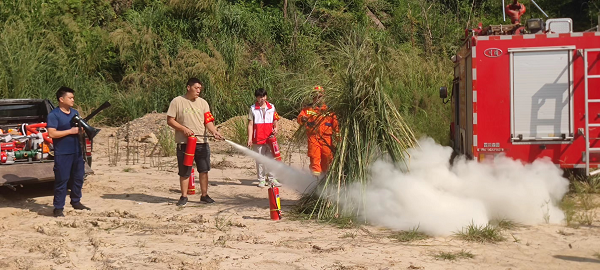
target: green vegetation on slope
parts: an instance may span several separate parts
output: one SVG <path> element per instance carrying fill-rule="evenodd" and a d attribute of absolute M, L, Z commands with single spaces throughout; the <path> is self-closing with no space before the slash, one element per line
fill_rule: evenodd
<path fill-rule="evenodd" d="M 458 47 L 466 26 L 472 27 L 481 21 L 485 24 L 502 22 L 501 0 L 485 0 L 262 0 L 17 0 L 0 2 L 0 98 L 48 98 L 54 101 L 53 94 L 59 86 L 66 85 L 76 89 L 78 106 L 84 115 L 108 99 L 114 106 L 93 120 L 116 125 L 153 111 L 165 111 L 170 100 L 183 92 L 185 80 L 193 75 L 207 82 L 204 96 L 209 102 L 218 121 L 242 114 L 253 100 L 252 91 L 258 87 L 266 87 L 270 97 L 284 116 L 293 118 L 299 109 L 298 100 L 289 98 L 293 93 L 317 84 L 332 85 L 331 79 L 341 76 L 330 61 L 339 42 L 351 33 L 364 31 L 378 51 L 386 51 L 386 68 L 390 77 L 382 87 L 418 136 L 428 134 L 440 142 L 447 143 L 447 134 L 449 106 L 443 106 L 437 97 L 438 86 L 450 84 L 452 69 L 449 57 Z M 577 30 L 584 30 L 596 24 L 599 1 L 565 1 L 537 0 L 538 4 L 553 17 L 573 17 Z M 524 0 L 528 10 L 525 18 L 542 16 L 529 0 Z M 382 24 L 380 28 L 374 21 L 375 17 Z"/>

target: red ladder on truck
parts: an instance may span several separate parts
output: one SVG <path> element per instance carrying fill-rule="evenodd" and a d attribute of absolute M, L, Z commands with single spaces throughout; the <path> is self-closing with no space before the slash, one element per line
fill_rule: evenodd
<path fill-rule="evenodd" d="M 584 49 L 585 90 L 585 128 L 586 150 L 585 154 L 586 170 L 586 175 L 592 175 L 600 173 L 600 169 L 590 172 L 590 152 L 600 153 L 600 147 L 590 148 L 590 140 L 592 139 L 596 140 L 598 138 L 590 138 L 589 131 L 590 127 L 595 128 L 600 127 L 600 123 L 589 123 L 589 103 L 600 103 L 600 99 L 589 99 L 589 83 L 590 79 L 600 79 L 600 75 L 592 75 L 588 74 L 590 67 L 588 61 L 588 52 L 600 52 L 600 49 Z"/>

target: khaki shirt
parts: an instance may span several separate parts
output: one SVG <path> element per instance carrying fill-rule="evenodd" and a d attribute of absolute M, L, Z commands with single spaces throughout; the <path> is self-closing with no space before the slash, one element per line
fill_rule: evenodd
<path fill-rule="evenodd" d="M 167 116 L 172 117 L 180 124 L 190 129 L 196 135 L 207 135 L 207 131 L 205 127 L 205 114 L 211 112 L 208 103 L 203 99 L 199 97 L 194 101 L 189 100 L 183 96 L 178 96 L 172 100 L 167 112 Z M 177 144 L 185 144 L 187 141 L 187 136 L 182 132 L 178 130 L 175 130 L 175 140 Z M 208 139 L 205 137 L 198 137 L 197 143 L 207 143 Z"/>

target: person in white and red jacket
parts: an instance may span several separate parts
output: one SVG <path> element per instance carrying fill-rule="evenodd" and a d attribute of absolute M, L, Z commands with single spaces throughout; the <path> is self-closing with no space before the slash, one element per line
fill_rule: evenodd
<path fill-rule="evenodd" d="M 250 106 L 248 118 L 248 141 L 247 145 L 260 154 L 273 158 L 273 154 L 267 142 L 268 138 L 277 134 L 277 123 L 280 118 L 275 108 L 274 104 L 267 102 L 267 92 L 263 87 L 255 90 L 256 103 Z M 277 187 L 282 185 L 275 179 L 274 174 L 267 169 L 263 163 L 256 162 L 257 169 L 258 187 L 264 187 L 267 185 L 267 181 Z"/>

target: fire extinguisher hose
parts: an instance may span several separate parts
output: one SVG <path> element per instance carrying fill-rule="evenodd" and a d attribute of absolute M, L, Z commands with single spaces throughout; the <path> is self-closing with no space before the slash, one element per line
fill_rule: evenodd
<path fill-rule="evenodd" d="M 194 135 L 192 136 L 198 137 L 213 138 L 214 138 L 214 135 Z"/>

